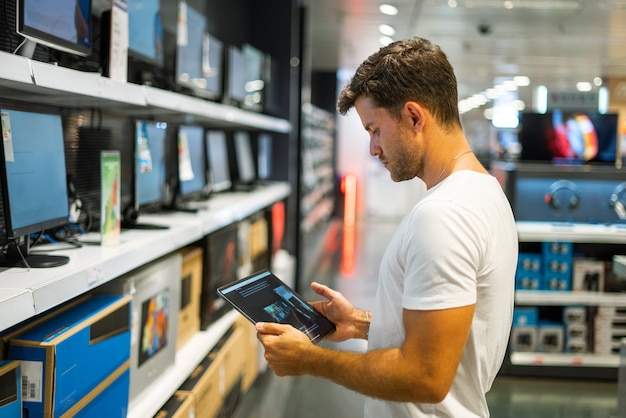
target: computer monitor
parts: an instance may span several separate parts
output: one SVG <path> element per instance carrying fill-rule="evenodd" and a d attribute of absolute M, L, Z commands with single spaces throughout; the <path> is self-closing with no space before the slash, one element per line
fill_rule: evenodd
<path fill-rule="evenodd" d="M 225 88 L 223 100 L 225 103 L 236 106 L 243 105 L 246 97 L 246 92 L 245 88 L 246 84 L 247 72 L 245 57 L 240 47 L 229 45 L 227 51 L 227 60 L 226 65 L 227 67 L 225 81 Z"/>
<path fill-rule="evenodd" d="M 179 16 L 177 29 L 176 60 L 176 75 L 175 82 L 178 87 L 184 90 L 188 89 L 192 94 L 213 99 L 219 98 L 222 93 L 221 67 L 222 65 L 223 43 L 206 31 L 207 24 L 205 15 L 183 2 L 180 2 L 178 12 Z"/>
<path fill-rule="evenodd" d="M 128 0 L 128 49 L 129 57 L 144 60 L 161 67 L 163 66 L 164 49 L 163 40 L 164 34 L 160 6 L 160 0 Z"/>
<path fill-rule="evenodd" d="M 122 227 L 127 228 L 160 229 L 167 228 L 164 226 L 140 223 L 139 219 L 140 213 L 158 212 L 168 205 L 169 187 L 167 180 L 166 154 L 167 150 L 167 123 L 160 121 L 136 120 L 134 123 L 135 129 L 133 153 L 134 153 L 133 163 L 132 200 L 129 207 L 124 210 L 123 222 Z"/>
<path fill-rule="evenodd" d="M 91 0 L 17 0 L 17 33 L 25 37 L 26 41 L 18 52 L 22 55 L 32 58 L 36 44 L 42 44 L 54 49 L 82 56 L 88 56 L 92 51 L 91 28 Z"/>
<path fill-rule="evenodd" d="M 204 128 L 200 126 L 188 125 L 181 125 L 178 131 L 178 166 L 179 192 L 178 197 L 180 202 L 199 200 L 206 198 L 209 192 L 208 181 L 208 173 L 206 163 L 206 154 L 204 146 L 205 141 L 204 136 Z"/>
<path fill-rule="evenodd" d="M 245 95 L 243 103 L 243 107 L 252 110 L 259 111 L 263 110 L 265 86 L 265 54 L 257 48 L 249 44 L 244 44 L 242 48 L 242 52 L 244 59 L 246 71 L 245 74 Z"/>
<path fill-rule="evenodd" d="M 210 184 L 211 192 L 223 192 L 231 189 L 232 185 L 230 170 L 229 159 L 226 135 L 224 131 L 214 130 L 207 130 L 205 138 L 206 142 L 206 150 L 208 165 L 210 176 Z"/>
<path fill-rule="evenodd" d="M 234 131 L 232 147 L 233 145 L 234 169 L 230 171 L 234 173 L 234 184 L 235 188 L 246 189 L 253 186 L 257 179 L 257 172 L 250 136 L 247 131 Z"/>
<path fill-rule="evenodd" d="M 30 234 L 42 233 L 46 230 L 69 224 L 69 208 L 62 122 L 60 114 L 40 113 L 2 108 L 0 112 L 4 147 L 0 147 L 1 160 L 0 165 L 0 186 L 2 190 L 2 202 L 0 226 L 6 249 L 0 258 L 0 267 L 51 267 L 65 264 L 69 261 L 68 257 L 30 252 Z"/>

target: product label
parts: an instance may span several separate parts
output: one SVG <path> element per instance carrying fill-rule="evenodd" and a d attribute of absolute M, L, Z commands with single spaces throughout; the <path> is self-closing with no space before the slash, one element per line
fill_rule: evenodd
<path fill-rule="evenodd" d="M 10 116 L 8 112 L 0 112 L 0 117 L 2 130 L 2 134 L 5 156 L 5 160 L 13 162 L 14 160 L 12 141 L 11 125 Z"/>
<path fill-rule="evenodd" d="M 42 402 L 43 380 L 43 363 L 36 361 L 21 361 L 21 372 L 22 400 L 32 402 Z"/>

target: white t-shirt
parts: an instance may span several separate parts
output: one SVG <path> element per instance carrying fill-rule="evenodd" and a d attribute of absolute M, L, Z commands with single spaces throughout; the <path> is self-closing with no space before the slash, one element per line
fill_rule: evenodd
<path fill-rule="evenodd" d="M 502 363 L 506 350 L 511 326 L 514 294 L 514 280 L 518 251 L 517 231 L 510 205 L 499 183 L 492 176 L 467 170 L 455 172 L 433 188 L 427 190 L 408 215 L 404 218 L 386 250 L 380 266 L 379 281 L 370 329 L 368 346 L 370 350 L 401 346 L 405 338 L 402 320 L 402 309 L 421 310 L 445 309 L 476 304 L 470 334 L 450 392 L 442 402 L 437 404 L 422 404 L 391 402 L 367 398 L 365 405 L 365 416 L 373 418 L 388 417 L 452 417 L 456 418 L 489 417 L 489 412 L 485 397 Z"/>

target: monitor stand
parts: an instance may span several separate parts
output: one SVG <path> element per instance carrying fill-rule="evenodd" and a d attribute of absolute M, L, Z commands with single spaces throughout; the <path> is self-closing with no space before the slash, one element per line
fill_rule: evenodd
<path fill-rule="evenodd" d="M 45 268 L 62 266 L 69 263 L 70 259 L 68 256 L 44 254 L 40 253 L 35 254 L 31 252 L 29 236 L 24 236 L 10 242 L 7 246 L 6 253 L 0 256 L 0 267 L 11 268 L 11 267 L 24 268 Z"/>

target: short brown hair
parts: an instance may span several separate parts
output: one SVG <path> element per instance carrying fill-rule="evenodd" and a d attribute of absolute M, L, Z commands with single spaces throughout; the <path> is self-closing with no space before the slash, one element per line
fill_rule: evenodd
<path fill-rule="evenodd" d="M 423 38 L 415 37 L 410 39 L 393 42 L 368 57 L 358 68 L 352 78 L 340 93 L 337 103 L 337 111 L 344 116 L 354 105 L 356 100 L 361 96 L 368 97 L 378 105 L 388 110 L 392 116 L 399 118 L 401 109 L 407 101 L 415 101 L 425 107 L 444 126 L 460 125 L 458 110 L 458 102 L 457 83 L 453 68 L 440 47 Z"/>

